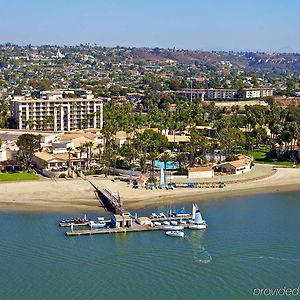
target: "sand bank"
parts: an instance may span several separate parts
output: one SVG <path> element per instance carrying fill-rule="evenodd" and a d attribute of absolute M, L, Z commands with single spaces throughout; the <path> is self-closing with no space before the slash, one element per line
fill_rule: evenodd
<path fill-rule="evenodd" d="M 171 191 L 167 190 L 142 190 L 132 189 L 128 184 L 121 182 L 114 182 L 108 179 L 91 177 L 90 180 L 97 186 L 102 186 L 107 188 L 112 191 L 119 192 L 124 202 L 125 207 L 129 209 L 135 209 L 173 203 L 179 203 L 195 201 L 201 201 L 201 199 L 224 199 L 234 197 L 275 192 L 300 191 L 300 169 L 286 168 L 280 168 L 261 179 L 253 178 L 248 180 L 242 179 L 241 181 L 235 180 L 231 182 L 228 180 L 226 187 L 222 189 L 176 189 Z M 61 180 L 46 180 L 25 182 L 3 183 L 0 184 L 0 211 L 76 211 L 80 212 L 101 211 L 101 206 L 91 186 L 87 181 L 82 179 L 70 180 L 59 179 Z"/>

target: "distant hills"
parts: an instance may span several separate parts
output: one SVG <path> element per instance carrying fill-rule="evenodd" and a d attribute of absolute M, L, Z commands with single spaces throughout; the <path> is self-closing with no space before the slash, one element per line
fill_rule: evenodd
<path fill-rule="evenodd" d="M 288 73 L 292 73 L 296 75 L 300 75 L 300 53 L 277 53 L 255 52 L 216 51 L 206 51 L 186 50 L 155 48 L 115 47 L 105 47 L 87 44 L 75 46 L 59 46 L 45 45 L 36 47 L 30 46 L 20 46 L 9 44 L 0 45 L 0 55 L 4 49 L 11 48 L 13 54 L 26 51 L 34 51 L 46 53 L 53 56 L 59 48 L 65 54 L 67 58 L 74 58 L 79 53 L 85 54 L 89 57 L 100 59 L 107 62 L 133 63 L 160 64 L 164 64 L 168 63 L 185 65 L 189 66 L 194 65 L 210 69 L 212 68 L 216 70 L 221 68 L 236 69 L 237 71 L 246 70 L 262 71 L 262 73 L 271 73 L 284 75 Z"/>
<path fill-rule="evenodd" d="M 253 52 L 229 52 L 201 51 L 177 50 L 145 49 L 135 49 L 132 53 L 135 60 L 145 59 L 145 60 L 162 62 L 167 60 L 171 60 L 181 64 L 189 64 L 193 63 L 198 64 L 206 64 L 218 66 L 221 65 L 230 65 L 239 69 L 258 68 L 267 71 L 278 73 L 292 72 L 300 74 L 300 53 L 275 53 Z"/>

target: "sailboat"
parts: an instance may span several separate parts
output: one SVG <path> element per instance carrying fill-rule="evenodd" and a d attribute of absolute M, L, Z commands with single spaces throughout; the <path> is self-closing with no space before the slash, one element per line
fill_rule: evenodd
<path fill-rule="evenodd" d="M 203 220 L 201 213 L 197 205 L 195 204 L 193 204 L 192 217 L 193 222 L 190 226 L 189 224 L 189 229 L 194 229 L 198 230 L 205 229 L 207 228 L 207 224 L 206 224 L 205 220 Z"/>

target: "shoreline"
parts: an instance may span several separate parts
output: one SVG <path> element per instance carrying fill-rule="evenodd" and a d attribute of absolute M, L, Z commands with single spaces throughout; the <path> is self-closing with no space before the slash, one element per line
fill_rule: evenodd
<path fill-rule="evenodd" d="M 156 190 L 152 191 L 148 190 L 133 189 L 125 183 L 102 178 L 89 178 L 95 185 L 105 187 L 112 191 L 118 191 L 123 201 L 125 208 L 129 210 L 150 208 L 163 205 L 191 203 L 195 201 L 212 200 L 222 201 L 231 198 L 237 198 L 246 196 L 261 195 L 268 193 L 278 193 L 300 191 L 300 169 L 286 168 L 282 169 L 278 168 L 275 173 L 271 171 L 269 176 L 261 176 L 254 177 L 248 180 L 242 179 L 240 180 L 228 181 L 226 187 L 222 188 L 206 188 L 165 190 Z M 78 212 L 97 212 L 102 213 L 105 211 L 96 196 L 91 186 L 86 180 L 80 179 L 73 180 L 47 180 L 27 182 L 9 182 L 0 184 L 0 212 L 55 212 L 59 213 Z"/>
<path fill-rule="evenodd" d="M 198 194 L 198 198 L 196 194 L 184 195 L 184 199 L 178 196 L 173 198 L 170 196 L 163 197 L 165 199 L 157 198 L 150 201 L 145 201 L 141 207 L 142 203 L 138 200 L 135 202 L 129 203 L 128 208 L 135 209 L 144 209 L 152 208 L 156 206 L 165 205 L 170 203 L 175 204 L 183 204 L 185 203 L 190 204 L 195 201 L 199 202 L 204 201 L 225 201 L 231 198 L 236 199 L 242 197 L 250 197 L 260 195 L 268 194 L 272 194 L 292 192 L 300 192 L 300 186 L 299 185 L 293 184 L 287 185 L 280 187 L 277 186 L 275 190 L 271 187 L 268 189 L 264 188 L 258 189 L 247 189 L 234 191 L 230 190 L 223 190 L 222 193 L 217 191 L 209 193 L 204 193 L 201 195 Z M 206 199 L 200 199 L 203 197 Z"/>

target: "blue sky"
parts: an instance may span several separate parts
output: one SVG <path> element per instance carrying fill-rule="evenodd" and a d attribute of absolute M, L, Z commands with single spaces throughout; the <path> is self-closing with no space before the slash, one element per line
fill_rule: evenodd
<path fill-rule="evenodd" d="M 0 0 L 0 43 L 8 42 L 37 45 L 46 44 L 73 45 L 83 43 L 95 43 L 99 45 L 110 46 L 161 47 L 168 48 L 211 50 L 242 50 L 292 52 L 300 52 L 300 40 L 296 34 L 299 32 L 300 0 Z"/>

